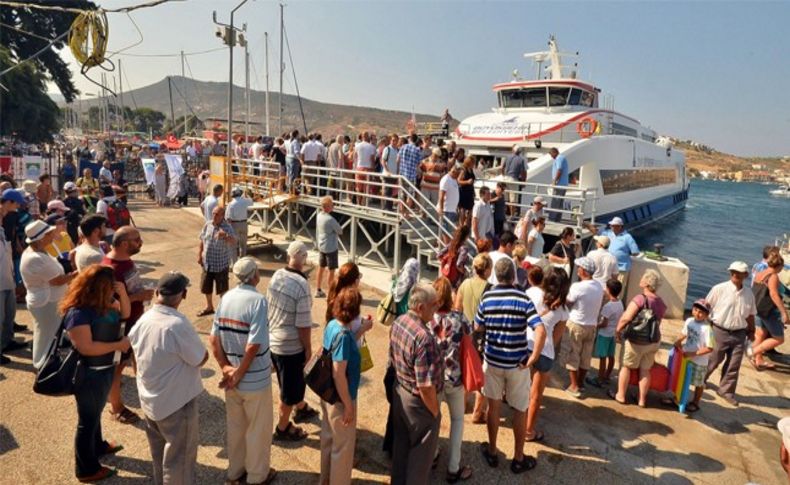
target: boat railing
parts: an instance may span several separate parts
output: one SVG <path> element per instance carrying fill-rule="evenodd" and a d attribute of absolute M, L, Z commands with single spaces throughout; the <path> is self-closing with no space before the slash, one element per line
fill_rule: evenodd
<path fill-rule="evenodd" d="M 230 188 L 236 187 L 248 190 L 258 197 L 262 198 L 266 198 L 284 190 L 284 178 L 281 174 L 280 169 L 280 164 L 272 159 L 255 160 L 251 159 L 235 158 L 230 159 Z"/>

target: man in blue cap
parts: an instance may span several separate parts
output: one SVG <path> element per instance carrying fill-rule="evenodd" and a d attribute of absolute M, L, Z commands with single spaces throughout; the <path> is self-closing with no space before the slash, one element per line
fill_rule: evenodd
<path fill-rule="evenodd" d="M 619 273 L 618 278 L 623 285 L 623 289 L 621 295 L 625 298 L 627 286 L 628 274 L 631 268 L 631 256 L 637 256 L 640 252 L 638 245 L 632 236 L 624 228 L 624 221 L 619 217 L 614 217 L 608 222 L 609 228 L 600 232 L 600 236 L 605 236 L 609 238 L 609 244 L 608 251 L 616 257 L 618 264 L 618 269 Z M 590 224 L 586 226 L 595 236 L 599 231 L 594 225 Z"/>

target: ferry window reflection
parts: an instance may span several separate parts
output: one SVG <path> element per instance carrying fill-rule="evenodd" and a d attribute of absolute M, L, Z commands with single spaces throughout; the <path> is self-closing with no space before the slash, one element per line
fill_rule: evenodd
<path fill-rule="evenodd" d="M 568 99 L 568 95 L 570 91 L 570 88 L 562 87 L 550 87 L 549 90 L 549 106 L 562 106 L 566 105 L 566 100 Z"/>
<path fill-rule="evenodd" d="M 677 174 L 675 169 L 629 169 L 627 170 L 600 170 L 601 184 L 605 195 L 624 192 L 657 186 L 676 183 Z"/>
<path fill-rule="evenodd" d="M 515 108 L 546 107 L 546 87 L 539 88 L 513 89 L 500 92 L 501 100 L 501 107 L 508 108 Z"/>
<path fill-rule="evenodd" d="M 579 89 L 573 88 L 571 91 L 568 102 L 569 105 L 579 105 L 582 95 L 582 91 Z"/>
<path fill-rule="evenodd" d="M 585 91 L 582 96 L 581 99 L 581 105 L 587 107 L 592 107 L 594 97 L 592 93 L 588 92 Z"/>

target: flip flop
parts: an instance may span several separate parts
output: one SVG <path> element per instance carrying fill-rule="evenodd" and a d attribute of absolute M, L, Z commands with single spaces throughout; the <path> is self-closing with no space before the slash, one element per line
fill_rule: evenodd
<path fill-rule="evenodd" d="M 446 475 L 446 479 L 447 483 L 455 483 L 459 481 L 466 481 L 472 477 L 473 471 L 471 467 L 466 465 L 460 467 L 458 471 L 454 473 L 448 471 Z"/>
<path fill-rule="evenodd" d="M 606 391 L 607 396 L 614 400 L 618 403 L 622 405 L 627 405 L 627 402 L 618 400 L 616 394 L 616 392 L 610 389 Z"/>
<path fill-rule="evenodd" d="M 530 470 L 534 468 L 537 464 L 537 460 L 533 457 L 525 455 L 520 461 L 512 460 L 510 468 L 512 473 L 516 474 L 520 474 Z"/>
<path fill-rule="evenodd" d="M 692 402 L 687 404 L 685 409 L 687 413 L 694 413 L 698 411 L 700 409 L 698 405 Z"/>
<path fill-rule="evenodd" d="M 215 312 L 214 311 L 213 309 L 204 309 L 197 313 L 198 318 L 199 317 L 201 317 L 211 315 Z"/>
<path fill-rule="evenodd" d="M 124 449 L 124 445 L 114 442 L 105 442 L 107 446 L 104 452 L 99 455 L 101 456 L 112 455 L 116 454 Z"/>
<path fill-rule="evenodd" d="M 541 431 L 537 431 L 531 439 L 526 437 L 525 442 L 541 442 L 544 440 L 545 436 L 543 432 Z"/>
<path fill-rule="evenodd" d="M 497 454 L 491 454 L 488 449 L 488 443 L 481 443 L 480 448 L 484 459 L 490 468 L 497 468 L 499 463 L 498 456 Z"/>

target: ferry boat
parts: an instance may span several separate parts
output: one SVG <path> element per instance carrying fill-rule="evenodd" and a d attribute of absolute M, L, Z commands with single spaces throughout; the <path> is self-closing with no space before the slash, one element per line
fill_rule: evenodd
<path fill-rule="evenodd" d="M 474 115 L 461 121 L 452 138 L 471 155 L 494 159 L 494 166 L 510 155 L 514 144 L 522 148 L 522 154 L 528 161 L 528 183 L 551 184 L 551 169 L 553 160 L 548 153 L 551 148 L 556 148 L 567 158 L 572 185 L 568 189 L 596 191 L 595 220 L 607 221 L 616 216 L 621 217 L 629 229 L 639 227 L 683 209 L 687 201 L 689 182 L 686 174 L 685 153 L 674 148 L 668 138 L 662 137 L 636 119 L 602 106 L 601 89 L 590 83 L 576 78 L 576 63 L 566 66 L 562 64 L 564 57 L 576 57 L 579 53 L 561 53 L 553 36 L 549 39 L 547 51 L 528 53 L 523 56 L 537 63 L 537 80 L 522 80 L 514 70 L 512 81 L 495 84 L 493 90 L 497 98 L 497 107 L 488 113 Z"/>

